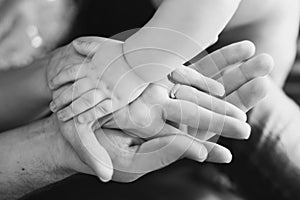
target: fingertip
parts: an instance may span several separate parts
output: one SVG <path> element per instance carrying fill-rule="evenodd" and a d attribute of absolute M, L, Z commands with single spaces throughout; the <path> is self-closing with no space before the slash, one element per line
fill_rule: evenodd
<path fill-rule="evenodd" d="M 49 81 L 48 85 L 50 90 L 54 90 L 55 89 L 55 85 L 54 84 L 53 79 Z"/>
<path fill-rule="evenodd" d="M 56 111 L 57 113 L 57 108 L 54 102 L 52 101 L 49 106 L 50 110 L 55 113 Z"/>
<path fill-rule="evenodd" d="M 199 150 L 199 154 L 198 159 L 199 162 L 203 162 L 207 159 L 208 155 L 208 152 L 205 146 L 203 145 L 202 145 Z"/>
<path fill-rule="evenodd" d="M 65 122 L 69 119 L 68 114 L 65 114 L 67 113 L 63 110 L 62 110 L 57 113 L 57 117 L 60 121 Z"/>
<path fill-rule="evenodd" d="M 225 96 L 226 92 L 225 88 L 223 84 L 215 80 L 209 78 L 210 82 L 211 82 L 208 86 L 209 93 L 218 97 L 222 97 L 221 98 Z"/>
<path fill-rule="evenodd" d="M 86 122 L 86 118 L 80 115 L 80 116 L 77 117 L 78 121 L 78 122 L 82 124 Z"/>
<path fill-rule="evenodd" d="M 251 134 L 251 127 L 247 122 L 246 125 L 244 136 L 244 139 L 247 140 L 250 138 Z"/>
<path fill-rule="evenodd" d="M 256 47 L 254 43 L 249 40 L 245 40 L 241 42 L 242 48 L 241 50 L 248 56 L 246 57 L 251 57 L 255 54 L 256 50 Z"/>
<path fill-rule="evenodd" d="M 104 170 L 106 171 L 102 173 L 97 175 L 102 182 L 106 183 L 112 180 L 113 172 L 113 170 Z"/>
<path fill-rule="evenodd" d="M 89 56 L 94 54 L 96 49 L 97 49 L 97 46 L 95 42 L 89 41 L 85 41 L 81 39 L 77 39 L 72 42 L 74 49 L 80 54 L 81 54 L 85 56 Z"/>
<path fill-rule="evenodd" d="M 113 169 L 112 164 L 110 160 L 107 160 L 102 162 L 105 162 L 105 164 L 99 163 L 95 164 L 94 169 L 94 171 L 96 175 L 102 182 L 106 183 L 112 180 L 113 174 Z M 111 158 L 106 158 L 109 159 Z"/>
<path fill-rule="evenodd" d="M 228 149 L 224 149 L 225 153 L 224 154 L 223 160 L 225 164 L 226 162 L 228 164 L 232 162 L 233 158 L 233 157 L 231 153 Z"/>
<path fill-rule="evenodd" d="M 211 149 L 209 153 L 209 155 L 207 160 L 208 162 L 219 163 L 229 163 L 231 162 L 233 157 L 231 151 L 226 148 L 217 144 L 205 144 L 211 146 L 207 148 Z"/>
<path fill-rule="evenodd" d="M 216 81 L 218 84 L 216 84 L 216 92 L 217 90 L 216 95 L 220 97 L 224 97 L 226 95 L 226 91 L 224 85 Z"/>
<path fill-rule="evenodd" d="M 259 66 L 263 68 L 266 73 L 267 74 L 271 73 L 272 69 L 273 70 L 275 63 L 275 62 L 272 56 L 268 54 L 264 53 L 262 54 L 260 54 L 258 58 L 259 58 Z"/>

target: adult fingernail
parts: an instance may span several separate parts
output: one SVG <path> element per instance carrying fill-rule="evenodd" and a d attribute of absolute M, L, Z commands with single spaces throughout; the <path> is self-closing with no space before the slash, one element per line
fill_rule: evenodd
<path fill-rule="evenodd" d="M 250 138 L 251 134 L 251 127 L 248 123 L 247 126 L 247 130 L 245 132 L 244 139 L 247 140 Z"/>
<path fill-rule="evenodd" d="M 49 106 L 51 111 L 54 112 L 58 111 L 57 110 L 57 108 L 53 101 L 49 104 L 51 105 Z"/>
<path fill-rule="evenodd" d="M 207 158 L 208 154 L 207 149 L 206 150 L 205 146 L 202 146 L 199 151 L 199 157 L 198 161 L 200 162 L 204 162 Z"/>
<path fill-rule="evenodd" d="M 217 88 L 218 94 L 217 95 L 221 97 L 224 97 L 226 93 L 225 88 L 220 82 L 217 87 L 219 88 Z"/>
<path fill-rule="evenodd" d="M 231 163 L 233 158 L 231 153 L 229 154 L 224 158 L 224 162 L 227 163 Z"/>
<path fill-rule="evenodd" d="M 221 163 L 231 163 L 233 158 L 232 153 L 227 149 L 223 149 L 222 161 L 221 159 L 220 162 Z"/>

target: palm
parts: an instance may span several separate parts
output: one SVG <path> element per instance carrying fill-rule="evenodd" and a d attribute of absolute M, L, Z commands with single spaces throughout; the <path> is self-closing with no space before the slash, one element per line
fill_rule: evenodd
<path fill-rule="evenodd" d="M 104 127 L 109 128 L 119 128 L 125 131 L 127 131 L 141 138 L 151 138 L 155 136 L 167 134 L 163 129 L 166 122 L 163 115 L 168 114 L 163 110 L 167 104 L 169 97 L 169 89 L 158 83 L 154 83 L 149 85 L 140 97 L 133 102 L 129 105 L 123 108 L 110 116 L 112 118 L 106 123 L 105 123 Z"/>

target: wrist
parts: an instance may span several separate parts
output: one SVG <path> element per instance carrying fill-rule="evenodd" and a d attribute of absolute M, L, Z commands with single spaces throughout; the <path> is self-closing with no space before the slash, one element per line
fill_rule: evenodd
<path fill-rule="evenodd" d="M 53 146 L 55 147 L 53 152 L 52 153 L 53 157 L 55 157 L 54 163 L 55 161 L 57 168 L 71 175 L 78 173 L 92 174 L 92 173 L 89 167 L 82 162 L 71 146 L 68 142 L 63 136 L 59 127 L 59 123 L 60 123 L 55 115 L 52 115 L 49 119 L 49 124 L 51 124 L 51 128 L 53 133 L 52 142 Z"/>
<path fill-rule="evenodd" d="M 48 125 L 44 126 L 47 127 L 45 131 L 46 132 L 48 132 L 47 137 L 47 145 L 51 146 L 51 150 L 48 153 L 50 159 L 51 157 L 51 162 L 53 163 L 55 167 L 58 171 L 65 172 L 67 176 L 73 175 L 75 172 L 72 168 L 69 161 L 71 153 L 71 149 L 70 149 L 69 145 L 60 132 L 59 128 L 58 123 L 54 115 L 44 121 Z"/>

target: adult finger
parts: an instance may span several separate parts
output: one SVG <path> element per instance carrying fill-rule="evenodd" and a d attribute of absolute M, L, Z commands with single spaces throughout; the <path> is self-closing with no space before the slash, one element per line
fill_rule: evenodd
<path fill-rule="evenodd" d="M 250 81 L 234 92 L 228 96 L 226 97 L 226 101 L 230 102 L 231 103 L 245 112 L 249 111 L 252 108 L 267 95 L 269 86 L 268 78 L 266 77 L 259 77 Z"/>
<path fill-rule="evenodd" d="M 236 43 L 235 43 L 222 48 L 204 57 L 204 58 L 197 62 L 190 65 L 190 67 L 196 70 L 205 76 L 209 77 L 213 77 L 214 76 L 226 68 L 226 67 L 240 63 L 248 59 L 254 55 L 255 53 L 255 47 L 253 43 L 249 41 L 244 41 Z"/>
<path fill-rule="evenodd" d="M 217 80 L 222 83 L 223 83 L 226 91 L 226 95 L 228 95 L 242 86 L 242 85 L 255 78 L 258 77 L 264 76 L 270 73 L 273 68 L 274 64 L 273 58 L 267 54 L 261 54 L 261 55 L 255 57 L 255 58 L 251 59 L 239 66 L 231 69 L 225 70 L 222 74 L 222 76 Z"/>
<path fill-rule="evenodd" d="M 68 129 L 64 128 L 65 136 L 67 140 L 72 146 L 74 150 L 82 161 L 89 166 L 100 179 L 104 182 L 110 181 L 112 179 L 113 171 L 113 165 L 110 157 L 107 151 L 101 146 L 96 137 L 92 129 L 92 124 L 73 124 L 72 129 Z M 72 121 L 68 123 L 73 123 Z M 71 132 L 66 131 L 72 131 Z"/>
<path fill-rule="evenodd" d="M 232 155 L 230 151 L 226 148 L 217 144 L 217 139 L 218 141 L 219 137 L 215 137 L 216 135 L 216 133 L 205 131 L 201 131 L 201 130 L 189 127 L 188 127 L 187 131 L 189 135 L 196 138 L 201 141 L 203 141 L 203 143 L 205 146 L 208 152 L 208 157 L 206 161 L 216 163 L 230 163 L 232 159 Z"/>
<path fill-rule="evenodd" d="M 202 143 L 191 137 L 187 135 L 176 135 L 160 137 L 150 140 L 142 144 L 138 149 L 134 158 L 132 166 L 132 171 L 130 172 L 146 173 L 162 168 L 170 164 L 183 157 L 191 159 L 200 162 L 204 162 L 207 157 L 207 151 Z"/>
<path fill-rule="evenodd" d="M 216 96 L 223 96 L 225 93 L 224 86 L 220 83 L 210 78 L 204 76 L 195 70 L 191 68 L 185 67 L 181 67 L 172 72 L 169 77 L 171 81 L 177 83 L 186 85 L 191 86 Z"/>
<path fill-rule="evenodd" d="M 193 103 L 181 100 L 170 100 L 166 107 L 164 111 L 164 118 L 170 121 L 175 122 L 179 124 L 183 124 L 191 127 L 200 129 L 200 130 L 213 132 L 217 134 L 222 134 L 222 136 L 231 138 L 240 139 L 246 139 L 250 136 L 250 132 L 251 128 L 248 124 L 244 122 L 231 117 L 215 113 L 207 109 L 201 107 Z"/>
<path fill-rule="evenodd" d="M 210 142 L 206 141 L 208 142 L 203 142 L 203 143 L 208 151 L 208 156 L 206 161 L 208 162 L 217 163 L 230 163 L 232 160 L 232 155 L 230 151 L 226 148 L 222 146 L 212 142 Z"/>
<path fill-rule="evenodd" d="M 242 121 L 246 121 L 247 117 L 246 114 L 235 106 L 225 101 L 215 97 L 191 87 L 183 85 L 179 85 L 174 93 L 177 99 L 183 100 L 195 103 L 197 105 L 212 111 L 213 112 L 233 117 L 238 119 Z"/>

